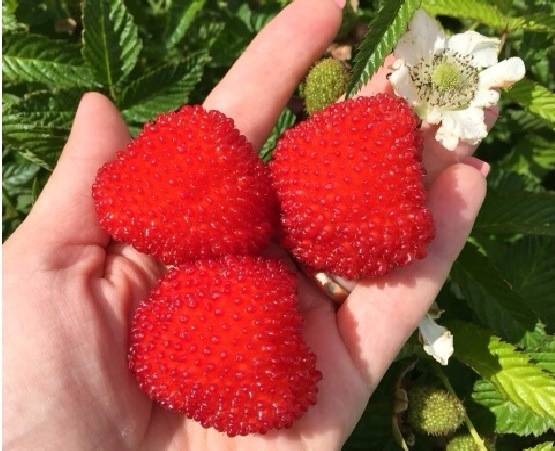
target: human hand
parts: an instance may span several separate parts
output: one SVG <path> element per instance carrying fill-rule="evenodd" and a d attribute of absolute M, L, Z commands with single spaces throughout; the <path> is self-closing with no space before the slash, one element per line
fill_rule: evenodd
<path fill-rule="evenodd" d="M 360 283 L 338 310 L 299 273 L 299 306 L 305 318 L 305 339 L 317 356 L 323 379 L 319 384 L 318 402 L 290 429 L 234 439 L 156 406 L 141 392 L 127 367 L 128 324 L 135 307 L 163 272 L 165 268 L 129 246 L 113 242 L 97 225 L 90 190 L 97 169 L 130 140 L 126 127 L 115 107 L 100 94 L 87 94 L 80 103 L 68 143 L 51 178 L 28 218 L 4 245 L 4 438 L 6 449 L 198 450 L 205 449 L 339 449 L 354 427 L 378 381 L 434 299 L 466 239 L 485 193 L 485 173 L 488 166 L 472 158 L 461 165 L 433 156 L 445 153 L 433 140 L 426 140 L 425 162 L 435 180 L 429 188 L 429 206 L 436 222 L 436 239 L 430 244 L 428 257 L 374 281 Z M 297 0 L 266 27 L 205 101 L 204 107 L 224 112 L 258 149 L 301 78 L 335 35 L 341 19 L 341 9 L 331 0 Z M 366 95 L 389 89 L 382 70 L 366 88 Z"/>

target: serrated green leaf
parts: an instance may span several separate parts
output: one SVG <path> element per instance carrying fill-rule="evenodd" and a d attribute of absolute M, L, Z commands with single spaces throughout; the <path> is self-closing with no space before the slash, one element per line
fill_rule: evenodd
<path fill-rule="evenodd" d="M 18 217 L 18 213 L 13 204 L 7 193 L 6 193 L 3 188 L 2 193 L 3 200 L 2 205 L 2 217 L 3 221 L 14 219 Z"/>
<path fill-rule="evenodd" d="M 524 451 L 554 451 L 555 449 L 555 444 L 554 440 L 549 442 L 545 442 L 525 449 Z"/>
<path fill-rule="evenodd" d="M 23 164 L 10 162 L 10 163 L 3 164 L 2 173 L 2 185 L 8 194 L 14 194 L 18 192 L 17 189 L 28 184 L 36 175 L 40 169 L 40 167 L 32 163 L 25 163 Z"/>
<path fill-rule="evenodd" d="M 488 189 L 490 193 L 495 193 L 499 192 L 508 194 L 517 193 L 521 191 L 534 192 L 543 192 L 543 190 L 537 186 L 537 183 L 530 183 L 529 179 L 525 178 L 513 171 L 502 168 L 496 165 L 494 165 L 488 175 Z"/>
<path fill-rule="evenodd" d="M 463 1 L 457 0 L 422 0 L 422 6 L 430 15 L 445 15 L 462 19 L 467 19 L 474 20 L 498 29 L 503 29 L 508 28 L 511 18 L 502 13 L 501 10 L 489 1 L 475 0 L 467 0 Z"/>
<path fill-rule="evenodd" d="M 499 9 L 501 11 L 506 13 L 510 11 L 512 7 L 513 0 L 494 0 L 493 2 Z"/>
<path fill-rule="evenodd" d="M 555 16 L 550 14 L 542 13 L 536 13 L 532 14 L 528 14 L 518 17 L 514 18 L 510 28 L 515 30 L 519 28 L 532 31 L 547 32 L 551 34 L 555 33 Z"/>
<path fill-rule="evenodd" d="M 32 204 L 34 204 L 38 198 L 43 187 L 41 183 L 40 182 L 38 177 L 35 177 L 33 181 L 31 190 L 32 200 Z"/>
<path fill-rule="evenodd" d="M 517 350 L 510 344 L 503 341 L 486 330 L 473 324 L 458 321 L 454 321 L 447 324 L 454 337 L 454 355 L 459 360 L 472 368 L 485 379 L 493 383 L 497 390 L 517 406 L 526 407 L 538 415 L 555 419 L 555 378 L 545 372 L 538 366 L 530 362 L 527 355 Z"/>
<path fill-rule="evenodd" d="M 521 344 L 524 348 L 527 354 L 530 356 L 531 360 L 543 369 L 555 375 L 555 335 L 546 333 L 544 324 L 538 324 L 534 333 L 528 334 L 525 341 Z"/>
<path fill-rule="evenodd" d="M 552 32 L 552 18 L 547 18 L 542 14 L 537 14 L 518 16 L 513 16 L 506 14 L 494 4 L 487 0 L 422 0 L 422 6 L 430 15 L 444 15 L 462 19 L 477 21 L 484 24 L 499 30 L 516 30 L 523 29 L 535 31 L 541 31 Z"/>
<path fill-rule="evenodd" d="M 67 114 L 72 114 L 76 109 L 82 94 L 81 90 L 75 89 L 64 89 L 66 90 L 44 91 L 35 91 L 18 98 L 18 101 L 11 104 L 8 110 L 13 113 L 36 112 L 45 112 L 49 111 Z"/>
<path fill-rule="evenodd" d="M 4 0 L 2 3 L 2 31 L 3 33 L 19 31 L 24 31 L 28 29 L 27 25 L 18 22 L 16 17 L 17 1 L 11 0 Z"/>
<path fill-rule="evenodd" d="M 6 143 L 16 148 L 15 154 L 25 160 L 50 171 L 55 163 L 59 153 L 64 144 L 70 129 L 72 120 L 81 96 L 80 90 L 65 90 L 52 92 L 46 91 L 39 91 L 28 94 L 20 98 L 9 107 L 5 112 L 3 119 L 4 128 L 3 135 Z"/>
<path fill-rule="evenodd" d="M 133 70 L 137 62 L 139 54 L 142 48 L 142 42 L 138 35 L 138 30 L 132 16 L 127 10 L 122 0 L 85 0 L 83 8 L 83 56 L 94 71 L 99 82 L 108 87 L 113 98 L 116 98 L 114 86 Z"/>
<path fill-rule="evenodd" d="M 535 137 L 530 137 L 529 144 L 529 148 L 532 154 L 531 158 L 537 165 L 543 169 L 548 170 L 555 170 L 555 141 L 548 141 L 538 136 L 533 136 Z"/>
<path fill-rule="evenodd" d="M 511 120 L 515 122 L 517 129 L 533 132 L 538 132 L 544 129 L 550 129 L 552 128 L 551 124 L 547 121 L 528 111 L 524 110 L 510 110 L 506 112 L 510 115 Z"/>
<path fill-rule="evenodd" d="M 53 154 L 51 159 L 55 159 L 65 143 L 70 129 L 73 113 L 63 112 L 18 112 L 5 114 L 3 117 L 3 136 L 4 142 L 19 147 L 33 149 L 33 152 L 41 154 Z"/>
<path fill-rule="evenodd" d="M 505 234 L 523 234 L 555 236 L 555 192 L 533 192 L 518 191 L 508 192 L 498 188 L 489 192 L 474 226 L 474 230 L 482 233 Z"/>
<path fill-rule="evenodd" d="M 550 47 L 554 37 L 547 33 L 540 33 L 533 31 L 524 31 L 522 34 L 522 39 L 512 40 L 511 45 L 515 47 L 513 53 L 519 56 L 524 61 L 527 73 L 529 78 L 541 83 L 545 86 L 549 86 L 550 74 Z"/>
<path fill-rule="evenodd" d="M 133 81 L 122 91 L 121 102 L 124 117 L 129 121 L 144 122 L 152 119 L 159 113 L 174 110 L 187 102 L 189 96 L 202 77 L 205 65 L 211 60 L 206 53 L 199 53 L 191 56 L 181 63 L 177 64 L 169 64 L 156 69 Z"/>
<path fill-rule="evenodd" d="M 42 158 L 32 151 L 28 149 L 25 149 L 20 147 L 17 152 L 17 155 L 23 159 L 36 165 L 50 172 L 51 172 L 53 168 L 54 162 L 53 160 L 57 158 L 57 153 L 49 158 Z"/>
<path fill-rule="evenodd" d="M 500 167 L 506 168 L 534 181 L 539 184 L 549 171 L 555 169 L 555 141 L 552 139 L 546 139 L 538 134 L 531 133 L 526 135 L 517 142 L 513 149 L 500 163 Z"/>
<path fill-rule="evenodd" d="M 545 87 L 534 81 L 527 79 L 523 79 L 511 87 L 505 94 L 508 99 L 518 103 L 527 110 L 550 122 L 551 124 L 555 124 L 555 94 Z"/>
<path fill-rule="evenodd" d="M 190 29 L 187 43 L 190 48 L 200 51 L 210 51 L 210 50 L 218 40 L 226 26 L 225 22 L 216 20 L 215 18 L 210 18 L 209 21 L 196 21 Z"/>
<path fill-rule="evenodd" d="M 550 330 L 555 331 L 555 239 L 548 237 L 527 236 L 509 245 L 503 246 L 500 252 L 492 253 L 490 257 L 495 265 L 501 272 L 510 285 L 511 289 L 518 293 L 527 305 L 536 312 L 540 319 Z"/>
<path fill-rule="evenodd" d="M 133 0 L 137 3 L 143 8 L 150 9 L 153 14 L 164 14 L 168 12 L 175 0 L 145 0 Z"/>
<path fill-rule="evenodd" d="M 369 26 L 369 31 L 362 42 L 354 60 L 354 65 L 351 78 L 347 90 L 347 97 L 353 96 L 370 78 L 382 64 L 386 56 L 391 52 L 398 41 L 406 31 L 409 23 L 415 11 L 420 7 L 421 0 L 392 0 L 385 3 L 383 7 Z"/>
<path fill-rule="evenodd" d="M 270 161 L 274 150 L 276 145 L 279 138 L 285 130 L 293 126 L 296 120 L 296 117 L 292 111 L 286 108 L 281 113 L 275 126 L 274 126 L 270 135 L 262 147 L 259 153 L 261 159 L 266 162 Z"/>
<path fill-rule="evenodd" d="M 245 3 L 239 9 L 237 13 L 238 17 L 242 20 L 251 32 L 256 33 L 262 29 L 266 23 L 268 23 L 275 15 L 278 11 L 274 8 L 269 10 L 266 7 L 266 11 L 259 11 L 260 7 L 255 10 L 251 8 L 249 5 Z"/>
<path fill-rule="evenodd" d="M 82 86 L 89 87 L 97 85 L 89 68 L 85 66 L 77 46 L 71 45 L 64 41 L 51 40 L 42 36 L 31 34 L 15 34 L 4 37 L 3 62 L 2 70 L 5 81 L 20 82 L 37 82 L 49 86 L 61 88 Z"/>
<path fill-rule="evenodd" d="M 227 68 L 232 65 L 235 60 L 239 57 L 251 40 L 254 34 L 250 31 L 246 24 L 234 15 L 226 18 L 224 22 L 224 27 L 219 33 L 217 38 L 210 43 L 211 48 L 210 53 L 213 59 L 213 65 L 218 67 Z"/>
<path fill-rule="evenodd" d="M 541 348 L 535 351 L 528 351 L 528 353 L 531 358 L 537 365 L 555 375 L 555 339 L 551 335 L 549 341 Z"/>
<path fill-rule="evenodd" d="M 206 0 L 185 0 L 181 1 L 173 2 L 167 16 L 168 20 L 165 33 L 165 42 L 167 47 L 174 47 L 180 44 L 192 23 L 205 6 Z"/>
<path fill-rule="evenodd" d="M 529 408 L 516 405 L 498 391 L 492 382 L 485 380 L 479 380 L 474 384 L 474 388 L 472 394 L 472 398 L 476 403 L 485 407 L 495 416 L 495 432 L 500 433 L 512 433 L 522 436 L 526 436 L 531 435 L 538 436 L 555 427 L 555 419 L 544 416 L 538 415 Z"/>
<path fill-rule="evenodd" d="M 528 308 L 525 301 L 502 276 L 492 264 L 471 243 L 467 243 L 451 270 L 451 277 L 463 294 L 465 300 L 481 321 L 502 337 L 515 342 L 521 340 L 528 332 L 532 332 L 537 321 L 537 317 L 532 310 Z"/>
<path fill-rule="evenodd" d="M 9 111 L 12 107 L 14 105 L 18 103 L 21 99 L 20 97 L 16 96 L 17 95 L 3 93 L 2 98 L 2 111 L 4 112 Z"/>

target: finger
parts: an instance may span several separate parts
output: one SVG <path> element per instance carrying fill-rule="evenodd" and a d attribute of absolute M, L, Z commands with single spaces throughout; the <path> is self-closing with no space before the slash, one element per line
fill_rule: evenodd
<path fill-rule="evenodd" d="M 107 245 L 109 238 L 99 227 L 96 219 L 91 192 L 91 187 L 98 169 L 119 150 L 123 149 L 130 139 L 126 125 L 114 105 L 103 95 L 96 93 L 89 93 L 84 95 L 78 107 L 69 137 L 54 171 L 47 184 L 32 210 L 26 223 L 26 227 L 38 228 L 42 239 L 54 244 L 92 244 Z"/>
<path fill-rule="evenodd" d="M 107 254 L 105 259 L 103 276 L 99 283 L 101 293 L 107 304 L 111 306 L 118 319 L 122 320 L 124 325 L 130 321 L 139 303 L 145 299 L 153 287 L 166 271 L 166 267 L 152 258 L 138 251 L 128 244 L 111 241 L 107 248 Z"/>
<path fill-rule="evenodd" d="M 463 247 L 485 195 L 486 189 L 485 179 L 481 173 L 472 167 L 462 164 L 456 164 L 442 172 L 432 187 L 429 196 L 429 205 L 433 215 L 436 227 L 436 237 L 429 247 L 427 257 L 376 280 L 358 284 L 338 312 L 338 325 L 342 336 L 353 358 L 373 388 L 377 383 L 406 340 L 415 329 L 440 290 L 454 261 Z"/>
<path fill-rule="evenodd" d="M 322 54 L 337 32 L 341 21 L 341 0 L 303 0 L 297 0 L 288 6 L 269 23 L 254 39 L 243 54 L 205 100 L 204 107 L 220 111 L 234 119 L 236 126 L 249 140 L 256 149 L 261 146 L 296 87 L 313 62 Z"/>
<path fill-rule="evenodd" d="M 426 181 L 429 184 L 433 183 L 438 174 L 447 167 L 463 160 L 472 155 L 478 146 L 465 143 L 460 143 L 455 150 L 451 151 L 444 148 L 440 143 L 436 141 L 435 136 L 438 126 L 436 126 L 424 123 L 422 127 L 422 134 L 424 143 L 423 162 L 427 174 Z M 492 128 L 498 116 L 498 107 L 496 106 L 484 110 L 485 122 L 489 131 Z"/>

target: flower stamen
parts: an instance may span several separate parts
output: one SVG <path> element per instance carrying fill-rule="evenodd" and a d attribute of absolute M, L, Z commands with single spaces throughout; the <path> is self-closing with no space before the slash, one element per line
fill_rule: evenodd
<path fill-rule="evenodd" d="M 435 55 L 428 61 L 423 60 L 409 68 L 409 74 L 420 98 L 424 100 L 429 104 L 442 110 L 458 110 L 466 108 L 471 102 L 478 88 L 479 78 L 479 70 L 473 65 L 469 56 L 446 50 Z"/>

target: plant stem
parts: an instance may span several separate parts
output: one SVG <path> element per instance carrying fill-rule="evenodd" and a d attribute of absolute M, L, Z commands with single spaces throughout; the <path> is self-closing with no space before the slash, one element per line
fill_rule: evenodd
<path fill-rule="evenodd" d="M 469 432 L 473 438 L 480 451 L 488 451 L 487 447 L 477 431 L 465 410 L 465 423 Z M 436 365 L 434 365 L 434 369 L 436 374 L 443 384 L 448 391 L 455 396 L 457 395 L 444 372 Z"/>

